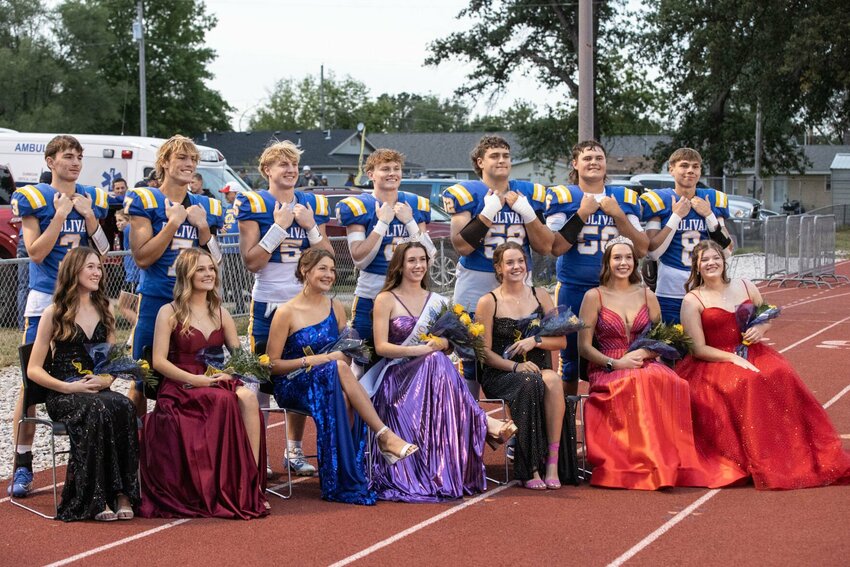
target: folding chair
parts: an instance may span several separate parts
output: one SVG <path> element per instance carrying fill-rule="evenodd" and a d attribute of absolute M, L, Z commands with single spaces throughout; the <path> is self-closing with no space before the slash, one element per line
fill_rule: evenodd
<path fill-rule="evenodd" d="M 585 481 L 589 481 L 592 473 L 587 460 L 586 427 L 584 406 L 590 395 L 583 394 L 567 396 L 568 408 L 577 419 L 573 423 L 581 422 L 581 432 L 578 436 L 578 429 L 576 426 L 576 450 L 574 456 L 575 462 L 579 463 L 578 470 L 578 479 Z M 579 455 L 578 447 L 581 446 L 581 454 Z"/>
<path fill-rule="evenodd" d="M 510 480 L 510 475 L 509 460 L 506 447 L 503 447 L 504 455 L 504 481 L 501 481 L 495 478 L 488 476 L 485 478 L 489 481 L 494 483 L 499 486 L 507 484 Z M 501 406 L 501 414 L 503 420 L 507 420 L 509 416 L 506 402 L 504 399 L 496 398 L 483 398 L 478 400 L 479 404 L 495 404 Z"/>
<path fill-rule="evenodd" d="M 21 419 L 18 423 L 17 435 L 15 441 L 15 451 L 16 453 L 22 426 L 27 423 L 49 427 L 51 438 L 52 474 L 53 484 L 54 515 L 50 516 L 34 508 L 21 503 L 14 495 L 10 495 L 10 502 L 14 505 L 36 514 L 46 519 L 54 519 L 58 512 L 58 498 L 56 474 L 56 454 L 69 454 L 69 450 L 56 452 L 55 439 L 57 435 L 68 436 L 64 423 L 36 417 L 27 417 L 25 410 Z M 32 350 L 33 344 L 26 344 L 19 347 L 19 352 L 23 389 L 23 407 L 27 408 L 33 405 L 45 403 L 49 390 L 29 379 L 27 369 Z M 48 352 L 44 365 L 45 369 L 49 369 L 51 362 L 51 356 Z"/>

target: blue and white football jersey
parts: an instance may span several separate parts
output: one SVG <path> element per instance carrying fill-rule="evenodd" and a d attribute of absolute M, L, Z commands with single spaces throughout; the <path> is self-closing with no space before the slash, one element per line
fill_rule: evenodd
<path fill-rule="evenodd" d="M 576 244 L 564 254 L 557 259 L 558 282 L 581 286 L 593 286 L 598 285 L 602 259 L 607 241 L 619 235 L 619 231 L 613 218 L 603 212 L 601 208 L 588 218 Z M 547 189 L 547 205 L 546 213 L 547 223 L 553 230 L 559 230 L 579 209 L 584 193 L 578 186 L 572 185 L 567 186 L 561 185 Z M 632 217 L 636 223 L 641 218 L 641 208 L 636 191 L 619 186 L 606 186 L 604 192 L 599 197 L 607 196 L 615 199 L 625 214 Z M 552 221 L 562 220 L 560 226 L 554 226 Z"/>
<path fill-rule="evenodd" d="M 60 263 L 68 251 L 79 246 L 90 246 L 90 240 L 86 228 L 85 219 L 73 208 L 66 218 L 56 242 L 52 249 L 41 263 L 29 262 L 29 288 L 48 294 L 53 294 Z M 47 184 L 38 184 L 21 187 L 12 195 L 11 204 L 13 215 L 22 217 L 33 216 L 37 218 L 42 233 L 46 230 L 55 215 L 54 198 L 60 191 Z M 97 219 L 105 218 L 108 213 L 108 193 L 102 189 L 78 184 L 75 189 L 77 194 L 86 195 L 92 198 L 92 209 Z"/>

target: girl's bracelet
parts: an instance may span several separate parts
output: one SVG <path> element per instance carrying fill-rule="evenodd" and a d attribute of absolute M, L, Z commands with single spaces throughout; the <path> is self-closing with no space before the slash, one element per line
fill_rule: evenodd
<path fill-rule="evenodd" d="M 512 372 L 514 373 L 518 370 L 517 369 L 519 363 L 518 361 L 514 363 Z"/>

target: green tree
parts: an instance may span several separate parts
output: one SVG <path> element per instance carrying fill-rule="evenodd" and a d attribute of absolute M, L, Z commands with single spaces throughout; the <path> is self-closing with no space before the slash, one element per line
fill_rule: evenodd
<path fill-rule="evenodd" d="M 801 148 L 795 143 L 808 127 L 825 127 L 837 137 L 846 132 L 850 110 L 847 94 L 850 83 L 850 49 L 847 44 L 850 18 L 844 3 L 838 0 L 817 0 L 809 2 L 787 2 L 776 0 L 720 0 L 696 3 L 683 0 L 649 0 L 642 52 L 649 61 L 669 71 L 669 108 L 675 131 L 672 143 L 658 148 L 656 160 L 662 162 L 674 147 L 685 145 L 700 148 L 712 176 L 721 176 L 753 163 L 756 113 L 760 107 L 763 123 L 762 175 L 803 170 L 807 164 Z"/>
<path fill-rule="evenodd" d="M 475 21 L 469 30 L 455 33 L 432 42 L 426 64 L 436 66 L 453 59 L 474 64 L 475 68 L 456 92 L 459 96 L 477 96 L 481 93 L 497 93 L 518 76 L 533 77 L 541 87 L 565 96 L 563 102 L 546 109 L 533 120 L 524 123 L 521 138 L 531 157 L 542 159 L 563 155 L 575 141 L 573 134 L 577 131 L 576 103 L 578 94 L 578 45 L 577 2 L 542 3 L 537 0 L 512 0 L 496 3 L 473 0 L 459 15 Z M 595 102 L 595 137 L 638 130 L 643 133 L 657 129 L 657 90 L 646 81 L 642 72 L 631 67 L 634 63 L 629 54 L 622 18 L 617 17 L 625 3 L 621 0 L 594 4 Z M 548 130 L 555 125 L 559 130 Z"/>
<path fill-rule="evenodd" d="M 367 128 L 371 127 L 371 131 L 392 132 L 453 132 L 468 129 L 469 111 L 465 105 L 447 99 L 443 100 L 432 94 L 419 94 L 403 92 L 396 95 L 383 94 L 366 106 L 367 114 L 374 122 L 366 122 Z"/>
<path fill-rule="evenodd" d="M 275 130 L 316 129 L 320 127 L 321 121 L 320 87 L 318 77 L 309 75 L 299 80 L 288 78 L 279 80 L 269 94 L 267 102 L 253 114 L 248 125 L 255 130 Z M 348 76 L 337 80 L 333 72 L 328 72 L 324 80 L 324 125 L 325 129 L 338 128 L 345 129 L 354 128 L 358 122 L 363 121 L 362 112 L 369 102 L 368 89 L 363 83 Z"/>

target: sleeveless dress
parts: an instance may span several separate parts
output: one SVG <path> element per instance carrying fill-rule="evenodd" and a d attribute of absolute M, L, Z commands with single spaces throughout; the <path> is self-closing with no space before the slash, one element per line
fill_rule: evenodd
<path fill-rule="evenodd" d="M 355 411 L 351 427 L 336 360 L 315 367 L 293 379 L 282 377 L 275 377 L 274 394 L 278 406 L 299 410 L 311 414 L 316 425 L 319 469 L 322 498 L 331 501 L 354 504 L 371 505 L 376 504 L 376 495 L 369 487 L 365 472 L 364 458 L 367 435 L 367 425 Z M 338 324 L 331 302 L 330 314 L 319 323 L 297 330 L 289 336 L 284 347 L 283 359 L 299 359 L 303 357 L 307 348 L 316 353 L 329 344 L 335 342 L 339 335 Z"/>
<path fill-rule="evenodd" d="M 268 512 L 264 491 L 266 479 L 266 462 L 265 435 L 261 432 L 260 460 L 259 467 L 255 462 L 235 391 L 242 383 L 238 380 L 223 381 L 212 387 L 189 387 L 184 383 L 165 377 L 162 381 L 154 410 L 146 416 L 143 438 L 141 465 L 142 489 L 141 516 L 146 517 L 207 517 L 249 519 L 265 516 Z M 181 332 L 182 327 L 179 323 L 171 333 L 168 360 L 183 370 L 195 374 L 203 374 L 207 366 L 197 357 L 203 347 L 220 347 L 224 345 L 224 334 L 221 326 L 206 337 L 197 329 L 191 326 L 188 335 Z"/>
<path fill-rule="evenodd" d="M 678 486 L 718 487 L 733 484 L 748 475 L 727 460 L 705 458 L 695 449 L 688 383 L 664 364 L 647 360 L 641 368 L 607 371 L 596 364 L 589 364 L 590 395 L 585 407 L 585 413 L 588 461 L 594 466 L 590 484 L 604 487 L 649 490 Z M 630 345 L 651 323 L 646 302 L 638 312 L 628 337 L 622 316 L 602 305 L 602 293 L 598 290 L 601 305 L 595 330 L 599 351 L 611 359 L 619 359 L 627 352 Z"/>
<path fill-rule="evenodd" d="M 46 408 L 51 419 L 65 424 L 72 444 L 61 501 L 56 519 L 67 521 L 91 519 L 108 506 L 115 511 L 117 494 L 125 494 L 136 508 L 140 502 L 138 476 L 138 439 L 135 410 L 131 400 L 119 393 L 106 389 L 96 393 L 80 393 L 66 394 L 51 390 L 47 393 Z M 91 371 L 94 365 L 84 345 L 107 342 L 107 328 L 100 321 L 89 339 L 78 325 L 74 336 L 66 341 L 55 341 L 50 375 L 62 379 L 80 374 L 72 363 L 80 363 L 83 369 Z"/>
<path fill-rule="evenodd" d="M 736 463 L 750 475 L 757 489 L 793 489 L 850 483 L 850 453 L 843 450 L 841 441 L 826 412 L 788 362 L 773 349 L 761 342 L 748 346 L 748 360 L 761 371 L 756 373 L 727 362 L 708 362 L 689 356 L 675 370 L 690 383 L 696 445 L 705 454 L 722 456 Z M 718 307 L 703 306 L 701 319 L 707 345 L 733 353 L 741 340 L 734 313 Z"/>
<path fill-rule="evenodd" d="M 480 380 L 483 391 L 490 398 L 500 398 L 506 400 L 511 410 L 511 417 L 517 427 L 514 461 L 514 476 L 521 481 L 531 480 L 535 471 L 543 475 L 548 454 L 548 444 L 544 406 L 545 384 L 541 374 L 504 371 L 485 365 Z M 558 469 L 560 483 L 578 484 L 577 464 L 573 458 L 575 441 L 570 438 L 571 427 L 569 423 L 570 411 L 568 407 L 564 417 L 559 448 Z M 491 292 L 495 302 L 492 336 L 492 352 L 501 353 L 510 345 L 514 343 L 517 320 L 505 317 L 498 317 L 498 298 Z M 526 353 L 527 360 L 533 362 L 541 369 L 551 369 L 551 352 L 536 348 Z M 544 316 L 544 311 L 538 300 L 538 305 L 532 314 Z M 523 362 L 522 356 L 518 355 L 510 360 Z"/>
<path fill-rule="evenodd" d="M 378 493 L 378 499 L 408 502 L 439 502 L 486 490 L 486 474 L 483 457 L 487 427 L 486 414 L 470 393 L 464 381 L 445 353 L 436 351 L 390 367 L 373 398 L 375 408 L 382 421 L 403 439 L 418 446 L 420 451 L 391 466 L 379 455 L 376 440 L 374 449 L 377 456 L 373 471 L 373 487 Z M 388 339 L 392 344 L 402 344 L 414 329 L 418 320 L 396 295 L 397 300 L 409 315 L 391 318 Z"/>

